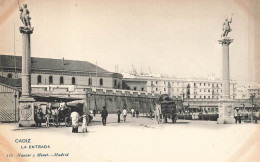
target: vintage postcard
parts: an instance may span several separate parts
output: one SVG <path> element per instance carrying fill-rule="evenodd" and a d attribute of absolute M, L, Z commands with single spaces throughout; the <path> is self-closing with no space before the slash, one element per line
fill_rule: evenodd
<path fill-rule="evenodd" d="M 260 161 L 260 75 L 259 71 L 260 41 L 259 27 L 260 1 L 254 0 L 114 0 L 0 0 L 0 162 L 38 162 L 42 161 L 81 162 L 159 162 L 185 161 L 190 162 L 212 161 L 216 162 L 225 161 L 235 162 L 242 161 L 255 162 Z"/>

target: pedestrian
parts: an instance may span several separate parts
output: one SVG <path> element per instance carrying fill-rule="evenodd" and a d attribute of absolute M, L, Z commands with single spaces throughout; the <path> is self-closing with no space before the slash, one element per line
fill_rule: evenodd
<path fill-rule="evenodd" d="M 46 109 L 45 119 L 46 123 L 46 127 L 49 128 L 49 120 L 51 113 L 50 109 L 51 105 L 51 103 L 49 103 L 49 105 Z"/>
<path fill-rule="evenodd" d="M 236 108 L 235 111 L 234 115 L 235 119 L 235 123 L 237 124 L 238 120 L 238 112 L 239 108 Z"/>
<path fill-rule="evenodd" d="M 140 117 L 139 116 L 139 110 L 136 110 L 136 118 Z"/>
<path fill-rule="evenodd" d="M 124 122 L 126 122 L 127 111 L 125 107 L 123 110 L 123 114 Z"/>
<path fill-rule="evenodd" d="M 87 115 L 83 115 L 82 129 L 82 133 L 86 133 L 87 131 Z"/>
<path fill-rule="evenodd" d="M 242 114 L 240 109 L 239 108 L 237 113 L 239 124 L 241 124 L 241 118 Z"/>
<path fill-rule="evenodd" d="M 104 126 L 106 125 L 106 121 L 108 114 L 107 109 L 106 111 L 106 106 L 104 106 L 102 112 L 101 111 L 102 122 Z"/>
<path fill-rule="evenodd" d="M 255 115 L 255 123 L 258 123 L 258 121 L 257 121 L 259 117 L 259 112 L 260 111 L 256 110 Z"/>
<path fill-rule="evenodd" d="M 131 109 L 132 117 L 134 117 L 134 114 L 135 112 L 133 108 Z"/>
<path fill-rule="evenodd" d="M 118 107 L 117 113 L 118 119 L 118 123 L 120 123 L 120 118 L 121 112 L 119 108 Z"/>
<path fill-rule="evenodd" d="M 153 113 L 151 109 L 150 108 L 149 116 L 150 114 L 150 119 L 152 119 L 152 115 Z"/>
<path fill-rule="evenodd" d="M 94 118 L 96 114 L 96 110 L 94 108 L 93 113 Z"/>
<path fill-rule="evenodd" d="M 70 116 L 71 116 L 72 124 L 72 133 L 78 133 L 79 118 L 79 113 L 75 111 L 73 112 L 72 112 Z"/>
<path fill-rule="evenodd" d="M 42 118 L 43 116 L 42 110 L 39 106 L 36 111 L 36 127 L 41 127 Z"/>
<path fill-rule="evenodd" d="M 54 118 L 55 126 L 58 127 L 59 125 L 59 111 L 56 107 L 55 109 L 51 109 L 52 114 Z"/>

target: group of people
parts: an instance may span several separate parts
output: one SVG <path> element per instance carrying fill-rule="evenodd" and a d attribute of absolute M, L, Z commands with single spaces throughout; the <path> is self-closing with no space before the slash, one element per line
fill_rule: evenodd
<path fill-rule="evenodd" d="M 119 124 L 121 121 L 121 115 L 122 113 L 123 119 L 123 121 L 126 122 L 127 113 L 128 113 L 125 107 L 122 112 L 121 111 L 118 107 L 117 112 L 118 113 L 116 113 L 118 117 L 117 120 Z M 102 111 L 101 112 L 102 123 L 105 127 L 106 124 L 106 121 L 108 114 L 106 107 L 107 106 L 104 106 Z M 133 117 L 135 117 L 135 114 L 137 119 L 139 116 L 139 112 L 137 109 L 135 113 L 134 109 L 131 109 L 132 118 Z"/>
<path fill-rule="evenodd" d="M 42 111 L 42 107 L 41 109 L 40 105 L 36 106 L 37 108 L 35 114 L 35 124 L 36 122 L 35 126 L 37 127 L 41 127 L 41 123 L 43 122 L 43 119 L 45 119 L 47 129 L 48 127 L 49 129 L 50 121 L 51 116 L 53 116 L 55 126 L 58 127 L 59 125 L 59 111 L 65 108 L 66 106 L 67 105 L 63 102 L 61 102 L 59 108 L 52 108 L 52 104 L 50 103 L 49 102 L 47 106 L 46 104 L 46 109 L 44 114 Z"/>
<path fill-rule="evenodd" d="M 46 106 L 46 110 L 45 114 L 43 114 L 42 109 L 40 106 L 37 107 L 35 115 L 35 121 L 36 125 L 34 126 L 39 127 L 41 127 L 41 122 L 42 124 L 43 119 L 45 119 L 47 129 L 48 127 L 49 129 L 49 120 L 52 114 L 52 110 L 53 111 L 54 117 L 58 116 L 57 115 L 55 116 L 56 111 L 51 109 L 51 104 L 48 104 L 47 108 Z"/>
<path fill-rule="evenodd" d="M 239 123 L 241 124 L 241 120 L 243 115 L 242 116 L 242 112 L 240 108 L 236 108 L 234 113 L 235 121 L 236 124 Z M 259 113 L 258 109 L 257 111 L 256 109 L 254 113 L 252 113 L 252 117 L 254 121 L 254 123 L 258 123 Z"/>
<path fill-rule="evenodd" d="M 82 117 L 82 122 L 81 131 L 82 133 L 86 133 L 87 131 L 88 116 L 85 114 L 82 116 L 80 116 L 78 112 L 75 111 L 71 113 L 70 118 L 71 116 L 72 126 L 72 133 L 78 133 L 79 122 L 81 117 Z"/>

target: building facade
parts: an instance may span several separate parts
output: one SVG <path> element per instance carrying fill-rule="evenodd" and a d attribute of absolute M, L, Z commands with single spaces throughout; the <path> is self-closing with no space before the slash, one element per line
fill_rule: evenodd
<path fill-rule="evenodd" d="M 97 87 L 117 89 L 122 89 L 122 75 L 118 73 L 113 73 L 106 70 L 97 66 L 86 61 L 81 61 L 58 59 L 43 58 L 39 58 L 31 57 L 31 83 L 32 87 L 49 86 L 51 87 L 56 86 L 74 86 L 93 87 Z M 0 76 L 8 78 L 21 78 L 22 56 L 16 56 L 0 55 Z"/>
<path fill-rule="evenodd" d="M 178 97 L 180 96 L 189 99 L 218 99 L 222 98 L 222 85 L 221 80 L 198 79 L 189 79 L 173 78 L 169 78 L 141 77 L 137 77 L 139 76 L 132 78 L 124 78 L 123 81 L 125 86 L 122 88 L 133 90 L 144 91 L 148 93 L 163 94 L 167 94 L 173 97 L 173 96 Z M 236 83 L 232 81 L 231 80 L 230 87 L 230 98 L 235 100 L 236 96 Z"/>

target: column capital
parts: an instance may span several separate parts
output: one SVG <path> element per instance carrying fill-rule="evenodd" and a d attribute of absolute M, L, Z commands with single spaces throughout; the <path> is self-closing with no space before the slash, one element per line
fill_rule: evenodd
<path fill-rule="evenodd" d="M 232 39 L 228 37 L 225 37 L 217 41 L 221 44 L 224 45 L 228 45 L 233 42 L 233 39 Z"/>
<path fill-rule="evenodd" d="M 19 28 L 20 32 L 20 33 L 25 34 L 32 34 L 34 29 L 33 27 L 26 26 L 22 26 Z"/>

